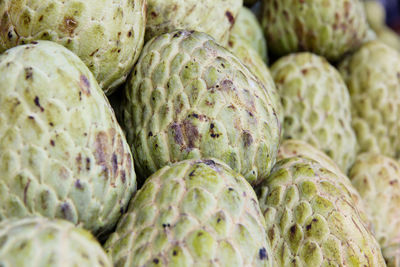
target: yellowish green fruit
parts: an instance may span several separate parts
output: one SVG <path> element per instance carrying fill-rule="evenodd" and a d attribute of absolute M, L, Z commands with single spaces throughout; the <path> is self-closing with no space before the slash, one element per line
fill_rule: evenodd
<path fill-rule="evenodd" d="M 385 26 L 386 27 L 381 28 L 377 33 L 376 32 L 378 40 L 384 43 L 394 49 L 400 52 L 400 38 L 399 34 L 398 34 L 390 28 Z"/>
<path fill-rule="evenodd" d="M 386 24 L 385 19 L 386 21 L 386 13 L 385 9 L 383 5 L 380 1 L 376 0 L 368 0 L 363 2 L 364 5 L 366 16 L 368 23 L 370 26 L 374 31 L 378 31 L 383 28 Z"/>

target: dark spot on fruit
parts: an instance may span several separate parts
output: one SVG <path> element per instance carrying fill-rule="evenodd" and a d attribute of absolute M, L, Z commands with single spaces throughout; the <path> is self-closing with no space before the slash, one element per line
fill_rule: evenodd
<path fill-rule="evenodd" d="M 117 52 L 120 53 L 121 51 L 121 49 L 118 49 Z"/>
<path fill-rule="evenodd" d="M 183 145 L 184 142 L 183 135 L 180 125 L 176 123 L 173 123 L 171 126 L 171 127 L 174 132 L 174 139 L 177 144 L 182 145 Z"/>
<path fill-rule="evenodd" d="M 203 234 L 203 232 L 199 232 L 197 236 L 202 236 Z"/>
<path fill-rule="evenodd" d="M 99 50 L 100 49 L 97 49 L 93 51 L 89 56 L 91 57 L 95 55 Z"/>
<path fill-rule="evenodd" d="M 158 144 L 155 144 L 155 147 L 158 148 Z"/>
<path fill-rule="evenodd" d="M 178 253 L 176 250 L 173 250 L 173 256 L 176 256 Z"/>
<path fill-rule="evenodd" d="M 295 234 L 297 228 L 296 225 L 293 225 L 290 229 L 291 234 Z"/>
<path fill-rule="evenodd" d="M 253 138 L 251 134 L 247 131 L 243 131 L 242 134 L 242 136 L 244 144 L 245 147 L 249 147 L 253 142 Z"/>
<path fill-rule="evenodd" d="M 265 248 L 261 248 L 259 251 L 259 256 L 261 260 L 266 260 L 264 259 L 268 260 L 268 256 L 267 252 Z"/>
<path fill-rule="evenodd" d="M 391 186 L 392 185 L 399 183 L 398 182 L 397 180 L 392 180 L 389 182 Z"/>
<path fill-rule="evenodd" d="M 114 152 L 112 155 L 112 165 L 114 176 L 117 173 L 118 169 L 118 161 L 117 156 Z"/>
<path fill-rule="evenodd" d="M 210 129 L 213 129 L 215 127 L 213 123 L 210 124 Z"/>
<path fill-rule="evenodd" d="M 54 125 L 51 121 L 49 124 L 52 128 Z"/>
<path fill-rule="evenodd" d="M 228 188 L 229 191 L 234 191 L 234 189 L 232 188 Z"/>
<path fill-rule="evenodd" d="M 217 223 L 220 223 L 221 222 L 221 218 L 218 218 L 217 221 Z"/>
<path fill-rule="evenodd" d="M 159 259 L 155 258 L 154 260 L 153 258 L 153 262 L 156 264 L 160 263 L 159 262 Z"/>
<path fill-rule="evenodd" d="M 44 110 L 44 109 L 40 104 L 39 98 L 37 95 L 34 99 L 34 102 L 36 106 L 40 108 L 41 112 L 45 111 Z"/>
<path fill-rule="evenodd" d="M 162 224 L 163 229 L 164 228 L 168 228 L 167 227 L 169 228 L 170 227 L 170 223 L 165 223 L 167 224 Z"/>
<path fill-rule="evenodd" d="M 27 204 L 27 192 L 31 181 L 30 178 L 24 188 L 24 203 Z"/>
<path fill-rule="evenodd" d="M 185 120 L 183 123 L 183 127 L 188 141 L 188 147 L 191 148 L 195 147 L 195 143 L 199 137 L 199 133 L 197 127 L 192 124 L 189 120 Z"/>
<path fill-rule="evenodd" d="M 75 186 L 76 188 L 81 190 L 82 189 L 83 189 L 82 183 L 81 185 L 79 178 L 75 183 Z"/>
<path fill-rule="evenodd" d="M 78 25 L 78 24 L 73 17 L 67 16 L 68 17 L 64 17 L 63 23 L 61 24 L 59 28 L 61 31 L 66 33 L 70 35 L 68 36 L 72 36 L 74 32 Z"/>
<path fill-rule="evenodd" d="M 211 166 L 215 166 L 216 165 L 215 161 L 211 160 L 205 160 L 203 161 L 206 165 Z"/>
<path fill-rule="evenodd" d="M 128 33 L 128 37 L 131 37 L 132 36 L 132 32 L 130 30 Z"/>
<path fill-rule="evenodd" d="M 32 116 L 28 116 L 29 119 L 34 120 L 34 117 Z"/>
<path fill-rule="evenodd" d="M 11 31 L 9 31 L 7 35 L 9 39 L 12 39 L 13 35 Z"/>
<path fill-rule="evenodd" d="M 120 213 L 123 214 L 124 214 L 124 210 L 122 206 L 120 209 Z"/>
<path fill-rule="evenodd" d="M 67 220 L 70 220 L 71 222 L 73 215 L 72 217 L 72 213 L 70 205 L 68 203 L 65 203 L 61 204 L 61 209 L 62 217 Z"/>
<path fill-rule="evenodd" d="M 80 75 L 80 81 L 79 85 L 83 93 L 87 96 L 89 96 L 91 94 L 90 89 L 90 83 L 88 79 L 85 75 L 81 74 L 83 75 Z"/>
<path fill-rule="evenodd" d="M 148 135 L 149 137 L 153 136 L 153 133 L 150 131 Z"/>
<path fill-rule="evenodd" d="M 50 140 L 51 147 L 52 145 L 54 148 L 55 144 L 54 140 Z"/>
<path fill-rule="evenodd" d="M 311 224 L 310 224 L 306 226 L 306 230 L 308 231 L 311 230 L 312 226 Z"/>
<path fill-rule="evenodd" d="M 126 181 L 126 174 L 124 170 L 122 170 L 121 173 L 121 179 L 122 183 L 125 183 Z"/>
<path fill-rule="evenodd" d="M 198 114 L 193 113 L 192 116 L 196 118 L 199 118 Z"/>
<path fill-rule="evenodd" d="M 190 177 L 194 175 L 195 170 L 191 171 L 189 175 Z"/>
<path fill-rule="evenodd" d="M 28 67 L 26 68 L 25 69 L 25 79 L 27 80 L 32 79 L 33 75 L 32 69 L 33 71 L 32 67 Z"/>
<path fill-rule="evenodd" d="M 43 19 L 43 15 L 40 16 L 38 21 L 41 22 Z"/>
<path fill-rule="evenodd" d="M 228 19 L 230 24 L 233 25 L 235 21 L 235 19 L 232 13 L 228 10 L 225 14 Z"/>
<path fill-rule="evenodd" d="M 248 111 L 249 116 L 252 117 L 254 116 L 252 112 Z"/>

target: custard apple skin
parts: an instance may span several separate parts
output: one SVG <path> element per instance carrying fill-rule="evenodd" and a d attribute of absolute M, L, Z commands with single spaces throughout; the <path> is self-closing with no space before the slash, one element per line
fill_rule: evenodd
<path fill-rule="evenodd" d="M 5 267 L 46 267 L 44 266 L 61 267 L 112 267 L 111 261 L 97 240 L 87 231 L 81 228 L 76 227 L 68 221 L 60 220 L 52 220 L 42 217 L 30 217 L 32 218 L 14 219 L 9 219 L 5 220 L 0 223 L 0 266 Z"/>
<path fill-rule="evenodd" d="M 373 41 L 364 45 L 355 53 L 347 58 L 340 64 L 339 69 L 342 76 L 347 84 L 350 93 L 352 105 L 352 125 L 356 134 L 359 146 L 359 152 L 373 152 L 378 153 L 392 157 L 396 157 L 400 156 L 400 139 L 398 138 L 400 131 L 400 125 L 399 121 L 400 115 L 400 82 L 398 76 L 400 72 L 400 55 L 397 51 L 378 41 Z"/>
<path fill-rule="evenodd" d="M 386 25 L 386 13 L 385 8 L 381 2 L 376 0 L 367 0 L 363 2 L 365 10 L 366 18 L 369 25 L 374 31 L 377 31 Z"/>
<path fill-rule="evenodd" d="M 206 33 L 213 37 L 218 42 L 225 45 L 232 27 L 235 24 L 236 18 L 243 4 L 243 0 L 204 0 L 200 1 L 196 0 L 147 0 L 147 19 L 145 37 L 146 42 L 156 36 L 173 31 L 182 29 L 193 30 Z"/>
<path fill-rule="evenodd" d="M 136 189 L 136 178 L 133 161 L 129 147 L 107 99 L 92 74 L 81 60 L 69 50 L 58 44 L 47 41 L 39 41 L 34 44 L 19 46 L 8 50 L 0 56 L 0 220 L 15 217 L 21 218 L 30 215 L 40 215 L 52 218 L 61 218 L 83 226 L 99 237 L 113 228 Z"/>
<path fill-rule="evenodd" d="M 284 113 L 283 130 L 285 139 L 296 139 L 305 141 L 324 152 L 334 160 L 345 174 L 355 160 L 357 144 L 354 131 L 351 126 L 351 122 L 350 99 L 347 87 L 337 70 L 332 66 L 323 58 L 317 55 L 306 52 L 286 56 L 278 60 L 271 68 L 271 73 L 273 77 L 281 99 Z"/>
<path fill-rule="evenodd" d="M 281 101 L 273 79 L 269 69 L 263 60 L 254 48 L 244 39 L 240 36 L 236 34 L 232 33 L 229 38 L 227 49 L 229 50 L 243 62 L 249 69 L 263 84 L 265 88 L 267 88 L 266 92 L 272 100 L 272 104 L 273 104 L 277 114 L 280 122 L 283 122 L 283 111 Z"/>
<path fill-rule="evenodd" d="M 71 1 L 53 0 L 5 0 L 0 2 L 0 53 L 15 46 L 39 40 L 47 40 L 56 42 L 68 48 L 82 59 L 94 75 L 105 93 L 110 94 L 121 84 L 125 81 L 134 64 L 138 58 L 144 42 L 144 35 L 146 15 L 146 0 L 103 0 L 99 1 L 93 0 L 75 0 Z"/>
<path fill-rule="evenodd" d="M 122 123 L 134 156 L 138 178 L 147 177 L 164 166 L 187 159 L 213 157 L 219 159 L 244 176 L 252 184 L 258 183 L 267 176 L 274 163 L 280 140 L 280 123 L 269 93 L 274 88 L 266 88 L 241 62 L 237 57 L 219 45 L 209 36 L 203 33 L 190 31 L 174 31 L 153 39 L 146 44 L 127 84 L 123 101 Z"/>
<path fill-rule="evenodd" d="M 277 1 L 263 0 L 261 22 L 267 41 L 269 50 L 275 55 L 280 57 L 295 52 L 308 51 L 322 56 L 331 61 L 337 61 L 346 53 L 357 49 L 362 43 L 365 38 L 368 28 L 363 3 L 359 0 L 327 0 L 321 1 L 313 0 L 305 1 L 281 0 Z"/>
<path fill-rule="evenodd" d="M 271 266 L 272 254 L 266 235 L 264 219 L 261 213 L 255 192 L 243 177 L 224 164 L 215 159 L 192 160 L 183 161 L 161 169 L 148 178 L 143 186 L 131 201 L 128 211 L 122 218 L 117 227 L 116 232 L 111 235 L 105 245 L 107 252 L 112 255 L 114 266 L 151 266 L 155 265 L 166 266 Z"/>
<path fill-rule="evenodd" d="M 270 241 L 276 266 L 386 266 L 379 245 L 371 233 L 364 225 L 345 185 L 338 179 L 337 175 L 326 169 L 316 162 L 306 158 L 292 157 L 278 162 L 274 167 L 269 177 L 256 189 L 261 209 L 265 217 L 267 234 Z"/>
<path fill-rule="evenodd" d="M 400 260 L 400 212 L 399 208 L 400 204 L 400 164 L 393 159 L 376 153 L 364 153 L 359 155 L 349 174 L 349 176 L 354 186 L 359 192 L 365 203 L 372 222 L 374 233 L 382 248 L 382 252 L 389 266 L 399 266 Z"/>
<path fill-rule="evenodd" d="M 235 23 L 233 27 L 231 32 L 231 36 L 234 35 L 238 36 L 239 38 L 248 42 L 251 46 L 261 57 L 264 62 L 268 64 L 267 51 L 267 44 L 264 35 L 263 30 L 258 20 L 253 12 L 249 9 L 243 6 L 240 10 Z"/>
<path fill-rule="evenodd" d="M 372 227 L 370 218 L 366 211 L 365 204 L 362 198 L 359 193 L 353 185 L 350 180 L 348 176 L 343 173 L 342 171 L 332 159 L 322 151 L 303 141 L 299 140 L 289 139 L 291 140 L 284 140 L 281 144 L 278 152 L 277 161 L 293 157 L 298 157 L 307 158 L 315 161 L 326 169 L 332 172 L 337 175 L 337 180 L 341 182 L 347 189 L 363 222 L 367 226 L 369 230 L 372 230 Z"/>

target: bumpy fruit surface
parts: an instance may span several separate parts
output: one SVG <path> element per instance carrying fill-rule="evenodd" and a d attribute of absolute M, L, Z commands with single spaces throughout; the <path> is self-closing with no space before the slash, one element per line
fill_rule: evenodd
<path fill-rule="evenodd" d="M 400 140 L 399 136 L 400 130 L 400 82 L 399 78 L 400 68 L 400 54 L 393 49 L 378 41 L 373 41 L 362 46 L 362 48 L 342 62 L 339 68 L 343 78 L 347 84 L 351 98 L 352 124 L 357 136 L 360 152 L 375 152 L 392 157 L 396 157 L 400 156 Z"/>
<path fill-rule="evenodd" d="M 386 14 L 385 8 L 381 2 L 376 0 L 367 0 L 363 2 L 365 10 L 367 21 L 369 25 L 374 31 L 378 31 L 380 29 L 385 26 Z"/>
<path fill-rule="evenodd" d="M 348 176 L 346 176 L 332 159 L 320 150 L 303 141 L 299 140 L 284 140 L 281 144 L 278 152 L 277 161 L 293 157 L 298 157 L 307 158 L 315 161 L 328 170 L 336 174 L 338 180 L 345 185 L 353 200 L 356 208 L 359 212 L 360 217 L 368 228 L 371 229 L 372 228 L 370 218 L 366 211 L 365 204 L 363 200 L 358 192 L 354 187 L 351 182 Z"/>
<path fill-rule="evenodd" d="M 38 43 L 20 46 L 8 50 L 0 56 L 0 216 L 0 220 L 12 217 L 24 217 L 28 215 L 41 215 L 52 218 L 62 218 L 83 226 L 97 235 L 101 235 L 113 227 L 123 211 L 136 188 L 136 180 L 131 153 L 122 131 L 116 121 L 115 116 L 105 96 L 92 74 L 85 65 L 75 54 L 58 44 L 46 41 L 39 41 Z"/>
<path fill-rule="evenodd" d="M 0 265 L 4 267 L 40 267 L 44 266 L 61 267 L 73 267 L 77 266 L 84 267 L 111 267 L 112 265 L 110 260 L 98 241 L 86 230 L 76 227 L 69 222 L 62 220 L 50 220 L 46 218 L 38 217 L 18 219 L 11 219 L 5 220 L 0 223 Z"/>
<path fill-rule="evenodd" d="M 147 0 L 147 13 L 146 34 L 145 39 L 148 40 L 154 37 L 171 31 L 183 29 L 192 30 L 206 33 L 212 36 L 218 42 L 225 44 L 229 35 L 229 33 L 243 4 L 243 0 L 204 0 L 200 1 L 196 0 Z"/>
<path fill-rule="evenodd" d="M 400 52 L 400 38 L 399 34 L 391 29 L 391 28 L 385 26 L 376 32 L 378 40 L 389 46 L 394 49 Z"/>
<path fill-rule="evenodd" d="M 379 154 L 371 153 L 363 153 L 357 157 L 357 159 L 349 174 L 351 180 L 355 187 L 359 192 L 365 203 L 372 222 L 374 233 L 382 248 L 382 252 L 388 263 L 388 266 L 399 266 L 400 260 L 400 169 L 400 165 L 394 159 Z"/>
<path fill-rule="evenodd" d="M 165 266 L 271 266 L 272 256 L 269 244 L 266 238 L 264 219 L 260 211 L 256 195 L 251 187 L 242 176 L 233 171 L 227 165 L 220 163 L 216 160 L 188 160 L 164 167 L 148 178 L 143 186 L 131 201 L 128 211 L 122 218 L 118 225 L 115 233 L 111 235 L 104 247 L 112 256 L 115 266 L 149 266 L 153 264 Z"/>
<path fill-rule="evenodd" d="M 15 46 L 38 40 L 48 40 L 56 42 L 66 47 L 79 56 L 94 74 L 101 88 L 108 94 L 112 93 L 117 87 L 125 81 L 143 46 L 146 14 L 146 0 L 104 0 L 100 1 L 92 0 L 76 0 L 72 1 L 52 0 L 5 0 L 0 2 L 0 53 Z"/>
<path fill-rule="evenodd" d="M 158 37 L 147 43 L 125 89 L 122 121 L 135 158 L 136 169 L 141 177 L 147 177 L 162 167 L 166 165 L 186 159 L 211 157 L 218 158 L 243 175 L 250 183 L 257 183 L 267 176 L 274 163 L 280 138 L 280 124 L 273 100 L 267 92 L 274 89 L 264 87 L 261 83 L 236 56 L 217 44 L 212 38 L 203 33 L 188 31 L 175 31 Z"/>
<path fill-rule="evenodd" d="M 278 92 L 281 97 L 284 114 L 283 130 L 285 139 L 298 139 L 309 143 L 315 147 L 320 149 L 333 159 L 345 173 L 355 160 L 356 150 L 356 140 L 354 132 L 351 126 L 350 98 L 346 85 L 337 70 L 332 66 L 322 57 L 309 53 L 297 53 L 279 59 L 271 68 L 271 72 L 278 90 Z"/>
<path fill-rule="evenodd" d="M 252 11 L 246 7 L 242 7 L 240 10 L 235 23 L 231 31 L 231 35 L 235 35 L 239 38 L 248 42 L 254 50 L 258 52 L 258 53 L 264 61 L 264 62 L 268 62 L 267 55 L 267 46 L 263 31 L 256 17 Z"/>
<path fill-rule="evenodd" d="M 261 19 L 269 49 L 277 56 L 282 56 L 293 52 L 304 51 L 309 51 L 325 57 L 329 60 L 335 61 L 341 58 L 344 53 L 351 51 L 355 49 L 362 44 L 368 28 L 364 8 L 360 0 L 340 0 L 308 1 L 278 0 L 280 1 L 263 0 L 263 13 Z"/>
<path fill-rule="evenodd" d="M 271 242 L 272 250 L 277 266 L 385 266 L 379 245 L 371 233 L 364 225 L 346 187 L 335 174 L 314 161 L 297 157 L 293 157 L 278 162 L 267 179 L 257 190 L 262 211 L 266 220 L 268 237 Z"/>

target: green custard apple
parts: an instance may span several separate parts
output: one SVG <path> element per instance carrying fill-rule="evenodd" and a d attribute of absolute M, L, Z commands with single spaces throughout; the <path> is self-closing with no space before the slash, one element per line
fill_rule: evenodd
<path fill-rule="evenodd" d="M 231 29 L 235 23 L 238 14 L 243 4 L 243 0 L 204 0 L 200 1 L 196 0 L 147 0 L 147 18 L 145 38 L 146 41 L 156 36 L 176 30 L 193 30 L 206 33 L 212 36 L 218 42 L 225 45 Z"/>
<path fill-rule="evenodd" d="M 325 57 L 331 61 L 337 61 L 346 53 L 356 49 L 360 46 L 365 38 L 368 29 L 368 25 L 365 14 L 364 7 L 361 0 L 300 0 L 296 1 L 290 0 L 263 0 L 263 9 L 261 17 L 261 21 L 267 41 L 269 50 L 276 56 L 283 56 L 295 52 L 307 51 L 318 54 Z"/>
<path fill-rule="evenodd" d="M 242 7 L 240 10 L 235 23 L 231 31 L 231 35 L 235 35 L 239 37 L 239 38 L 248 42 L 254 50 L 258 52 L 264 62 L 268 63 L 267 44 L 264 35 L 263 30 L 258 20 L 252 11 L 246 7 Z"/>
<path fill-rule="evenodd" d="M 252 188 L 243 177 L 224 164 L 212 159 L 187 160 L 162 168 L 147 179 L 144 185 L 131 201 L 128 211 L 121 219 L 116 230 L 106 242 L 105 248 L 112 257 L 115 266 L 231 266 L 272 266 L 272 254 L 265 230 L 265 223 L 255 194 Z"/>
<path fill-rule="evenodd" d="M 306 52 L 301 53 L 296 53 L 279 59 L 271 68 L 271 73 L 273 77 L 282 101 L 284 117 L 283 125 L 284 139 L 296 139 L 304 141 L 323 151 L 335 161 L 345 174 L 353 163 L 356 155 L 356 139 L 354 131 L 351 126 L 351 107 L 349 93 L 345 84 L 338 71 L 323 58 L 317 55 Z"/>
<path fill-rule="evenodd" d="M 38 40 L 48 40 L 56 42 L 66 47 L 79 56 L 93 73 L 100 86 L 107 94 L 111 94 L 117 87 L 125 81 L 143 46 L 146 16 L 146 0 L 71 0 L 67 1 L 61 0 L 2 0 L 0 4 L 0 53 L 15 46 Z"/>
<path fill-rule="evenodd" d="M 377 31 L 386 25 L 386 13 L 385 8 L 381 2 L 377 0 L 365 0 L 363 3 L 364 5 L 367 21 L 369 25 L 374 31 Z"/>
<path fill-rule="evenodd" d="M 266 220 L 266 228 L 271 245 L 276 266 L 357 266 L 384 267 L 385 263 L 378 243 L 372 234 L 364 224 L 345 185 L 341 182 L 337 175 L 311 159 L 293 157 L 279 161 L 274 167 L 269 177 L 256 190 L 259 197 L 260 206 Z"/>
<path fill-rule="evenodd" d="M 41 217 L 30 217 L 32 218 L 14 219 L 8 219 L 0 222 L 0 266 L 5 267 L 43 267 L 47 266 L 56 267 L 112 267 L 111 261 L 99 243 L 88 231 L 76 227 L 69 222 L 62 220 L 52 220 Z"/>
<path fill-rule="evenodd" d="M 136 189 L 136 177 L 131 152 L 122 131 L 106 98 L 93 75 L 82 61 L 73 53 L 57 43 L 46 41 L 40 41 L 20 46 L 7 50 L 0 57 L 0 221 L 12 217 L 20 218 L 30 215 L 40 215 L 52 218 L 61 218 L 83 226 L 99 237 L 113 228 L 120 216 L 125 210 L 132 195 Z"/>
<path fill-rule="evenodd" d="M 260 80 L 233 54 L 216 43 L 211 37 L 204 33 L 183 30 L 160 35 L 147 43 L 126 85 L 121 120 L 134 156 L 138 177 L 143 178 L 147 177 L 162 167 L 186 159 L 214 157 L 226 163 L 236 171 L 242 174 L 252 184 L 258 183 L 267 176 L 274 163 L 280 140 L 280 123 L 271 94 L 274 88 L 265 88 Z"/>
<path fill-rule="evenodd" d="M 400 140 L 399 136 L 400 130 L 400 82 L 399 78 L 400 68 L 400 54 L 392 48 L 378 41 L 373 41 L 364 45 L 355 53 L 347 58 L 340 64 L 339 69 L 348 87 L 351 96 L 352 124 L 357 136 L 360 152 L 374 152 L 393 157 L 400 157 Z"/>
<path fill-rule="evenodd" d="M 350 179 L 355 187 L 359 192 L 365 203 L 373 224 L 374 233 L 382 248 L 382 252 L 387 262 L 388 266 L 392 267 L 399 266 L 400 260 L 400 168 L 400 164 L 393 159 L 376 153 L 364 153 L 359 155 L 349 174 Z"/>

